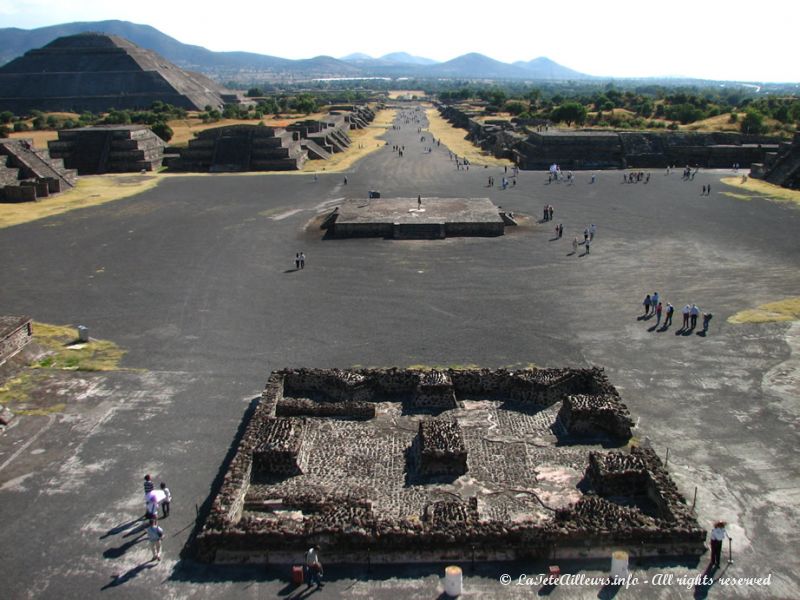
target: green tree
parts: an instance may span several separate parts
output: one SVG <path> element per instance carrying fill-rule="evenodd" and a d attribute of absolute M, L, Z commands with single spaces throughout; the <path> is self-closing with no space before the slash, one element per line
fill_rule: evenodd
<path fill-rule="evenodd" d="M 295 110 L 302 113 L 309 114 L 315 111 L 317 107 L 317 103 L 314 97 L 310 94 L 301 94 L 296 97 L 293 104 Z"/>
<path fill-rule="evenodd" d="M 577 124 L 582 124 L 585 122 L 587 113 L 586 109 L 582 104 L 575 102 L 566 102 L 552 111 L 551 116 L 551 120 L 558 122 L 566 122 L 569 127 L 573 122 Z"/>
<path fill-rule="evenodd" d="M 759 134 L 765 132 L 764 117 L 760 112 L 752 108 L 748 108 L 745 113 L 744 117 L 741 121 L 740 128 L 741 132 L 747 134 Z"/>
<path fill-rule="evenodd" d="M 11 122 L 14 118 L 14 114 L 12 112 L 8 111 L 2 111 L 4 112 L 0 112 L 0 123 L 5 124 L 7 124 Z"/>
<path fill-rule="evenodd" d="M 503 106 L 504 111 L 509 113 L 515 116 L 518 116 L 522 113 L 528 111 L 528 106 L 524 103 L 518 100 L 511 100 L 507 102 L 504 107 Z"/>
<path fill-rule="evenodd" d="M 174 133 L 170 126 L 164 121 L 158 121 L 149 127 L 159 138 L 160 138 L 166 142 L 169 142 L 172 138 Z"/>
<path fill-rule="evenodd" d="M 3 124 L 4 125 L 0 125 L 0 138 L 8 138 L 11 132 L 11 130 L 7 125 Z"/>

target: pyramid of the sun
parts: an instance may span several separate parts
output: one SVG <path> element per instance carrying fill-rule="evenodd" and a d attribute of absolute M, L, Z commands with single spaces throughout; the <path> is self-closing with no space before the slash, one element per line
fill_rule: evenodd
<path fill-rule="evenodd" d="M 0 68 L 0 110 L 9 110 L 17 114 L 26 114 L 33 109 L 48 111 L 102 112 L 111 109 L 147 109 L 157 100 L 190 110 L 202 110 L 209 105 L 216 108 L 227 102 L 235 101 L 235 96 L 204 76 L 184 71 L 152 51 L 144 49 L 119 36 L 94 33 L 85 33 L 59 38 L 41 48 L 30 51 Z"/>

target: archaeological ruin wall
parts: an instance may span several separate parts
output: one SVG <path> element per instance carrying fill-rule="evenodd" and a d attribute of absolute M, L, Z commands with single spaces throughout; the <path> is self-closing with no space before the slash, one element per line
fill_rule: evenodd
<path fill-rule="evenodd" d="M 310 543 L 323 546 L 327 562 L 408 562 L 456 560 L 510 560 L 528 557 L 607 556 L 611 548 L 625 547 L 634 555 L 697 555 L 704 551 L 705 534 L 653 450 L 634 447 L 626 449 L 633 423 L 616 390 L 600 369 L 455 370 L 369 369 L 288 369 L 272 373 L 208 513 L 197 534 L 194 549 L 200 561 L 289 564 L 298 560 Z"/>
<path fill-rule="evenodd" d="M 51 157 L 62 159 L 67 168 L 76 170 L 80 175 L 127 172 L 156 171 L 161 167 L 164 154 L 165 143 L 145 125 L 102 125 L 58 131 L 58 140 L 47 142 Z"/>

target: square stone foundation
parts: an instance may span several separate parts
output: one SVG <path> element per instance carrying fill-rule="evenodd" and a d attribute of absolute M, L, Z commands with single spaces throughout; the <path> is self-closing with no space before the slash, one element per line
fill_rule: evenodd
<path fill-rule="evenodd" d="M 607 557 L 610 548 L 629 550 L 632 556 L 684 556 L 704 553 L 705 534 L 653 450 L 627 447 L 632 425 L 627 409 L 601 369 L 457 370 L 360 369 L 356 370 L 290 369 L 274 372 L 248 423 L 227 472 L 195 539 L 196 556 L 202 561 L 290 564 L 300 561 L 309 544 L 320 544 L 327 563 L 404 563 L 464 560 L 516 560 L 534 557 Z M 420 381 L 449 387 L 456 403 L 433 416 L 415 406 Z M 574 437 L 562 421 L 561 414 L 580 423 L 580 436 Z"/>
<path fill-rule="evenodd" d="M 435 198 L 423 198 L 420 205 L 417 198 L 389 198 L 347 199 L 326 219 L 325 224 L 329 236 L 336 238 L 365 237 L 381 237 L 389 239 L 437 239 L 454 236 L 503 236 L 505 224 L 497 207 L 487 198 Z"/>

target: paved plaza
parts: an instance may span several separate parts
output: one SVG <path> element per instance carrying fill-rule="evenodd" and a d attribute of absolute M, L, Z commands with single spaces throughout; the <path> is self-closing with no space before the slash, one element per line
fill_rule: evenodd
<path fill-rule="evenodd" d="M 290 587 L 286 570 L 201 565 L 180 555 L 219 481 L 243 421 L 272 370 L 301 367 L 477 366 L 495 368 L 602 366 L 639 424 L 633 435 L 651 442 L 691 504 L 695 491 L 698 522 L 709 530 L 716 519 L 728 521 L 735 563 L 723 567 L 722 577 L 771 577 L 770 585 L 694 586 L 686 580 L 703 574 L 708 560 L 633 562 L 628 590 L 591 582 L 551 588 L 518 576 L 545 573 L 548 563 L 463 565 L 465 598 L 514 598 L 548 594 L 554 598 L 792 598 L 800 587 L 797 524 L 800 520 L 800 467 L 798 460 L 800 323 L 731 324 L 726 318 L 744 309 L 799 295 L 800 213 L 792 204 L 730 197 L 719 179 L 732 173 L 700 171 L 692 181 L 654 169 L 649 183 L 623 184 L 621 171 L 576 172 L 574 184 L 548 183 L 547 173 L 523 171 L 507 189 L 486 182 L 512 176 L 499 167 L 457 169 L 446 148 L 419 141 L 424 121 L 386 130 L 387 145 L 343 174 L 171 177 L 142 195 L 0 230 L 0 314 L 27 314 L 42 323 L 87 325 L 93 337 L 111 340 L 127 351 L 119 371 L 86 373 L 63 394 L 61 412 L 23 418 L 0 439 L 0 570 L 5 598 L 438 598 L 445 565 L 333 567 L 325 570 L 326 585 L 320 592 Z M 438 240 L 326 239 L 318 223 L 346 198 L 366 199 L 371 189 L 388 198 L 483 198 L 521 218 L 500 237 L 456 237 Z M 172 514 L 160 523 L 166 533 L 162 563 L 152 563 L 141 523 L 143 474 L 168 483 L 173 495 Z M 676 307 L 675 324 L 665 330 L 640 317 L 644 295 L 655 291 Z M 714 314 L 707 337 L 680 330 L 680 308 L 693 303 Z M 610 561 L 559 561 L 562 572 L 588 577 L 607 575 Z M 590 254 L 571 242 L 593 223 L 597 227 Z M 554 206 L 554 221 L 539 223 L 544 205 Z M 306 255 L 305 269 L 294 269 L 298 251 Z M 562 239 L 553 234 L 558 223 L 565 225 Z M 701 197 L 701 187 L 710 183 L 713 193 Z M 402 157 L 391 146 L 406 146 Z"/>

